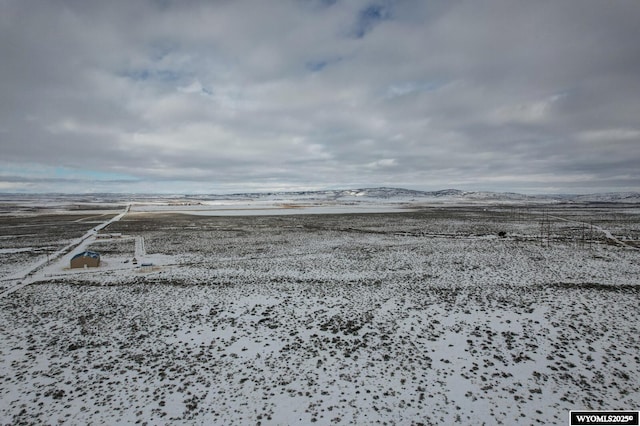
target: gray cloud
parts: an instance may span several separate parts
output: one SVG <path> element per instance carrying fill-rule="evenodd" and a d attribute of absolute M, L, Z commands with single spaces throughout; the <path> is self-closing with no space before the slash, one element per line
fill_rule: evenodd
<path fill-rule="evenodd" d="M 424 189 L 448 187 L 532 192 L 640 190 L 640 135 L 638 86 L 640 71 L 640 5 L 636 0 L 543 2 L 373 1 L 201 1 L 98 2 L 7 0 L 0 5 L 0 172 L 0 190 L 46 190 L 85 191 L 89 181 L 104 190 L 163 188 L 184 192 L 284 188 L 393 185 Z M 57 167 L 74 176 L 54 176 Z M 50 172 L 33 176 L 34 166 Z"/>

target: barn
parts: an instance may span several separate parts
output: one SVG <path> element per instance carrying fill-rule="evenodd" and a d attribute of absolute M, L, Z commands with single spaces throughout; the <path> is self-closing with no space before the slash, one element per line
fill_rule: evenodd
<path fill-rule="evenodd" d="M 91 251 L 85 251 L 75 255 L 71 258 L 70 267 L 73 268 L 96 267 L 100 266 L 100 256 L 98 253 Z"/>

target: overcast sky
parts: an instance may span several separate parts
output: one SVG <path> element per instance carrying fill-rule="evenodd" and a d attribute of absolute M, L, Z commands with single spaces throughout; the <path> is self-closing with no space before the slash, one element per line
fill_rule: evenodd
<path fill-rule="evenodd" d="M 205 193 L 391 186 L 428 190 L 450 188 L 531 193 L 562 192 L 640 191 L 640 0 L 459 1 L 399 0 L 112 1 L 0 0 L 0 192 L 150 192 Z"/>

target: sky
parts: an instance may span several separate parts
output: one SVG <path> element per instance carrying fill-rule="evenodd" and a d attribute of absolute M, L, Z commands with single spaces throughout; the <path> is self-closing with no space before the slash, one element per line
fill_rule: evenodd
<path fill-rule="evenodd" d="M 450 188 L 528 193 L 580 193 L 640 190 L 640 0 L 441 1 L 437 0 L 211 0 L 86 1 L 80 0 L 0 0 L 0 192 L 68 192 L 215 193 L 358 188 L 383 186 L 425 190 Z"/>

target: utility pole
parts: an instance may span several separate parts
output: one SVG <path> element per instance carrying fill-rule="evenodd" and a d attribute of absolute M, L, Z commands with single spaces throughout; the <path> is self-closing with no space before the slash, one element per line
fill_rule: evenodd
<path fill-rule="evenodd" d="M 540 235 L 539 233 L 540 243 L 542 247 L 544 244 L 544 217 L 543 217 L 540 222 Z"/>

